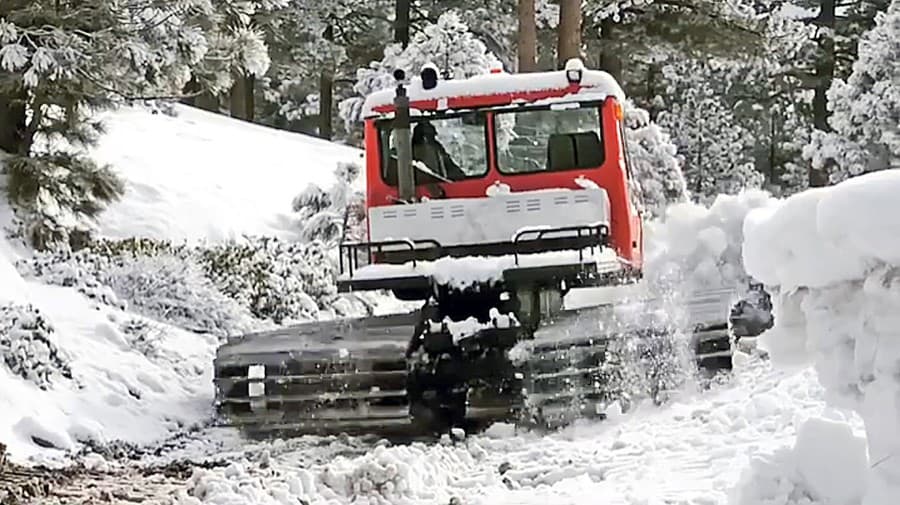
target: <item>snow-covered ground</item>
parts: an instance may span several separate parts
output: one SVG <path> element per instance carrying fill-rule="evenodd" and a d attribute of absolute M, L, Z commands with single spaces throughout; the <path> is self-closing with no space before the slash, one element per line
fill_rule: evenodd
<path fill-rule="evenodd" d="M 691 289 L 745 285 L 745 270 L 778 291 L 775 327 L 761 341 L 776 362 L 743 357 L 732 379 L 707 391 L 686 390 L 662 408 L 646 406 L 603 423 L 583 423 L 552 434 L 520 432 L 502 424 L 460 443 L 391 445 L 352 438 L 307 438 L 250 444 L 230 430 L 203 428 L 212 411 L 211 364 L 218 336 L 182 329 L 70 287 L 45 284 L 39 276 L 27 277 L 14 264 L 30 254 L 11 240 L 0 239 L 0 304 L 9 305 L 19 347 L 4 352 L 13 365 L 0 367 L 0 441 L 7 444 L 13 462 L 64 462 L 75 452 L 100 451 L 109 440 L 160 448 L 142 463 L 227 459 L 227 467 L 200 469 L 171 497 L 183 504 L 278 503 L 568 503 L 738 505 L 887 505 L 899 493 L 900 471 L 893 455 L 900 450 L 900 385 L 897 381 L 900 293 L 894 273 L 900 257 L 900 226 L 892 197 L 900 191 L 899 171 L 890 171 L 779 201 L 758 190 L 718 199 L 710 208 L 686 203 L 670 208 L 664 222 L 647 226 L 648 284 Z M 326 190 L 334 184 L 337 162 L 358 161 L 358 151 L 177 106 L 177 118 L 131 108 L 110 114 L 110 131 L 94 154 L 113 165 L 127 181 L 127 195 L 99 219 L 100 234 L 112 238 L 140 236 L 177 241 L 219 242 L 245 234 L 295 238 L 298 227 L 290 203 L 311 182 Z M 103 455 L 81 455 L 80 460 L 104 467 Z M 861 418 L 831 409 L 826 402 L 857 410 Z M 0 205 L 0 223 L 7 226 L 11 213 Z"/>
<path fill-rule="evenodd" d="M 772 475 L 770 481 L 750 480 L 743 470 L 753 461 L 761 467 L 782 456 L 798 433 L 815 435 L 831 422 L 845 422 L 848 418 L 827 408 L 813 370 L 776 371 L 766 362 L 755 358 L 743 361 L 730 383 L 715 386 L 711 392 L 688 392 L 664 408 L 644 407 L 601 423 L 583 423 L 552 434 L 518 431 L 507 425 L 495 425 L 484 434 L 456 443 L 395 445 L 340 438 L 321 439 L 309 438 L 258 444 L 239 443 L 226 433 L 213 430 L 169 452 L 164 458 L 226 460 L 231 463 L 219 469 L 196 469 L 174 503 L 193 504 L 288 504 L 372 504 L 453 503 L 466 504 L 581 504 L 594 503 L 640 505 L 684 504 L 703 505 L 725 504 L 738 498 L 742 504 L 787 503 L 788 495 L 806 492 L 801 474 L 821 475 L 816 457 L 859 456 L 840 447 L 811 447 L 792 459 L 794 473 Z M 773 502 L 755 498 L 769 494 Z M 857 418 L 848 420 L 859 431 Z M 159 463 L 159 457 L 144 462 Z"/>

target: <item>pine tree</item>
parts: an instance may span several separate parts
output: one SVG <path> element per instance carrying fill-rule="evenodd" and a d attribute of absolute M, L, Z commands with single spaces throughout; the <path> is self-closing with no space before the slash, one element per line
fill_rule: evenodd
<path fill-rule="evenodd" d="M 427 25 L 424 29 L 413 36 L 408 47 L 404 49 L 398 44 L 393 44 L 386 47 L 381 61 L 373 62 L 367 67 L 358 70 L 356 83 L 354 87 L 357 96 L 343 100 L 340 104 L 340 114 L 350 129 L 351 125 L 359 121 L 362 107 L 366 96 L 375 91 L 395 86 L 393 71 L 399 68 L 410 74 L 416 74 L 427 64 L 435 64 L 446 77 L 458 79 L 484 74 L 500 65 L 498 58 L 472 33 L 457 13 L 452 11 L 444 14 L 433 24 Z"/>
<path fill-rule="evenodd" d="M 95 142 L 103 127 L 94 117 L 98 111 L 123 101 L 180 92 L 190 77 L 190 68 L 206 55 L 209 45 L 202 30 L 192 22 L 204 15 L 203 2 L 143 3 L 112 3 L 100 0 L 73 2 L 26 0 L 7 0 L 0 7 L 0 145 L 14 156 L 6 161 L 7 193 L 22 218 L 32 241 L 38 248 L 70 241 L 73 230 L 78 238 L 91 229 L 91 218 L 122 193 L 122 184 L 108 167 L 99 166 L 83 155 L 83 148 Z"/>
<path fill-rule="evenodd" d="M 684 175 L 687 181 L 688 189 L 696 200 L 709 203 L 720 193 L 734 194 L 747 187 L 760 187 L 763 177 L 755 169 L 751 153 L 755 141 L 750 132 L 736 121 L 733 112 L 724 104 L 712 88 L 709 77 L 712 73 L 705 62 L 687 60 L 666 69 L 672 83 L 668 94 L 673 97 L 667 109 L 659 114 L 658 122 L 670 131 L 684 161 Z"/>
<path fill-rule="evenodd" d="M 338 0 L 331 2 L 320 2 L 313 0 L 292 0 L 288 6 L 269 18 L 266 25 L 267 41 L 273 63 L 266 75 L 259 80 L 258 121 L 278 127 L 329 137 L 329 130 L 339 141 L 349 140 L 340 123 L 333 120 L 337 102 L 353 94 L 353 76 L 362 62 L 381 57 L 383 48 L 390 40 L 391 20 L 383 13 L 393 10 L 394 0 Z M 329 108 L 328 97 L 332 98 Z"/>
<path fill-rule="evenodd" d="M 688 195 L 686 185 L 676 147 L 671 141 L 668 134 L 657 124 L 651 121 L 648 112 L 629 103 L 626 109 L 626 143 L 628 162 L 632 172 L 632 180 L 637 186 L 641 207 L 653 217 L 661 217 L 669 205 L 686 201 Z"/>
<path fill-rule="evenodd" d="M 815 131 L 805 152 L 815 167 L 833 166 L 830 176 L 831 182 L 837 182 L 853 176 L 872 171 L 900 167 L 900 0 L 894 0 L 887 12 L 877 17 L 876 26 L 862 37 L 859 43 L 859 59 L 854 63 L 852 72 L 847 80 L 836 79 L 828 92 L 832 114 L 830 120 L 831 132 Z"/>

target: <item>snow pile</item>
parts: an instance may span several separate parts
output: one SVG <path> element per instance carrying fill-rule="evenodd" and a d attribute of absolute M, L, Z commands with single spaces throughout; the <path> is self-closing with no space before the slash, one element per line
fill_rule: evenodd
<path fill-rule="evenodd" d="M 744 217 L 754 209 L 770 207 L 775 201 L 768 193 L 758 190 L 747 190 L 735 195 L 719 195 L 710 206 L 687 202 L 669 206 L 662 219 L 647 224 L 645 241 L 646 245 L 645 272 L 651 285 L 665 289 L 678 285 L 687 285 L 696 289 L 746 286 L 747 278 L 742 259 L 743 227 Z"/>
<path fill-rule="evenodd" d="M 854 434 L 847 422 L 812 417 L 798 429 L 796 445 L 792 448 L 783 448 L 770 455 L 755 456 L 750 466 L 742 475 L 732 499 L 735 505 L 783 504 L 824 505 L 845 505 L 860 504 L 865 488 L 865 470 L 867 462 L 865 439 Z"/>
<path fill-rule="evenodd" d="M 889 170 L 858 177 L 833 187 L 810 190 L 787 199 L 778 205 L 752 212 L 746 220 L 744 258 L 749 273 L 765 283 L 778 289 L 775 299 L 775 327 L 761 337 L 760 345 L 768 350 L 774 360 L 795 363 L 812 361 L 831 403 L 856 410 L 864 420 L 868 443 L 868 486 L 862 503 L 869 505 L 887 505 L 900 496 L 900 367 L 900 225 L 900 211 L 896 197 L 900 189 L 900 170 Z M 846 463 L 859 465 L 866 462 L 854 460 Z"/>
<path fill-rule="evenodd" d="M 351 457 L 340 455 L 329 458 L 327 463 L 305 468 L 298 466 L 293 454 L 265 458 L 262 466 L 243 459 L 224 469 L 210 470 L 195 470 L 186 489 L 176 499 L 176 503 L 187 505 L 237 503 L 268 504 L 295 503 L 354 503 L 358 504 L 448 502 L 452 496 L 447 488 L 458 479 L 451 477 L 471 470 L 486 454 L 482 448 L 435 446 L 417 443 L 405 446 L 389 447 L 380 445 L 360 456 Z"/>
<path fill-rule="evenodd" d="M 308 136 L 256 125 L 181 105 L 174 105 L 175 116 L 151 112 L 141 107 L 124 108 L 102 116 L 108 131 L 92 151 L 94 160 L 108 164 L 127 182 L 124 198 L 109 207 L 99 218 L 99 235 L 114 239 L 123 239 L 135 236 L 174 241 L 223 241 L 249 235 L 295 239 L 301 226 L 291 211 L 291 201 L 311 183 L 329 189 L 335 181 L 334 169 L 338 162 L 361 162 L 362 151 Z M 364 181 L 359 177 L 354 183 L 361 188 Z"/>

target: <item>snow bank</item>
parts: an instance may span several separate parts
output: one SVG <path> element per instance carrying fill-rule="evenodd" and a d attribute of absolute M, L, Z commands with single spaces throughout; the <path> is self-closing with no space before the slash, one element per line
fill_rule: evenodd
<path fill-rule="evenodd" d="M 291 216 L 291 201 L 312 182 L 326 190 L 335 182 L 335 168 L 338 162 L 362 162 L 362 151 L 304 135 L 281 131 L 180 105 L 174 105 L 175 116 L 152 112 L 139 107 L 124 108 L 104 115 L 108 131 L 92 151 L 92 158 L 111 165 L 126 181 L 126 192 L 123 198 L 109 207 L 99 218 L 100 235 L 115 239 L 137 236 L 178 242 L 205 240 L 218 242 L 248 234 L 294 239 L 300 227 Z M 357 184 L 361 187 L 363 180 L 358 177 Z"/>
<path fill-rule="evenodd" d="M 775 327 L 761 337 L 760 345 L 768 350 L 774 360 L 792 363 L 812 362 L 831 401 L 837 405 L 854 409 L 864 419 L 868 444 L 868 485 L 862 503 L 866 505 L 887 505 L 900 496 L 900 343 L 900 206 L 896 196 L 900 190 L 900 170 L 890 170 L 858 177 L 833 187 L 811 190 L 794 196 L 775 206 L 751 212 L 744 225 L 746 240 L 743 258 L 750 274 L 777 289 L 775 300 Z"/>
<path fill-rule="evenodd" d="M 788 199 L 775 208 L 751 215 L 746 226 L 748 249 L 745 259 L 760 280 L 768 284 L 776 284 L 787 290 L 802 286 L 809 287 L 824 287 L 838 282 L 862 279 L 876 265 L 900 265 L 900 215 L 897 197 L 900 192 L 900 170 L 887 170 L 852 179 L 834 187 L 810 190 Z"/>

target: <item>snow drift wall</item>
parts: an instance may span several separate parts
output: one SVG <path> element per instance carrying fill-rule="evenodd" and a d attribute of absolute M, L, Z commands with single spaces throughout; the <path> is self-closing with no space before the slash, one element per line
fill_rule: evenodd
<path fill-rule="evenodd" d="M 858 411 L 864 421 L 868 444 L 868 480 L 863 497 L 846 496 L 838 501 L 835 497 L 819 496 L 812 498 L 830 503 L 880 505 L 895 504 L 900 493 L 900 199 L 900 170 L 889 170 L 855 178 L 834 187 L 811 190 L 750 213 L 744 225 L 743 259 L 749 273 L 775 290 L 775 327 L 761 337 L 760 346 L 768 350 L 774 360 L 784 363 L 812 362 L 832 403 Z M 819 443 L 842 444 L 841 440 L 827 439 Z M 847 461 L 833 461 L 846 469 Z"/>

